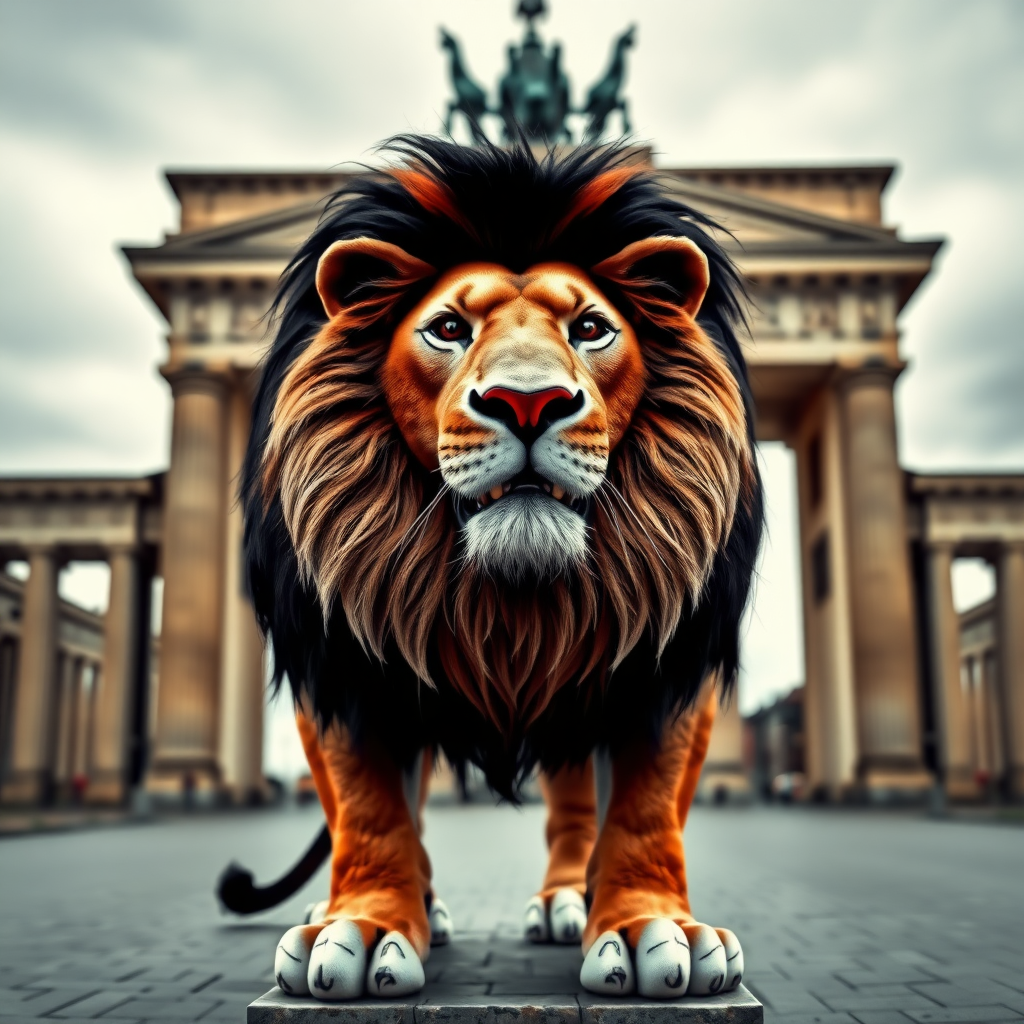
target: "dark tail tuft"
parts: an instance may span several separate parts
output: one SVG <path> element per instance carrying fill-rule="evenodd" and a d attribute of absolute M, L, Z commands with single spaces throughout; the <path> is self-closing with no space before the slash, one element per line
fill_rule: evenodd
<path fill-rule="evenodd" d="M 216 891 L 219 901 L 225 910 L 244 915 L 259 912 L 278 905 L 305 885 L 331 852 L 332 847 L 329 829 L 325 824 L 304 855 L 288 873 L 277 881 L 265 887 L 256 886 L 251 872 L 234 862 L 227 866 L 218 880 Z"/>

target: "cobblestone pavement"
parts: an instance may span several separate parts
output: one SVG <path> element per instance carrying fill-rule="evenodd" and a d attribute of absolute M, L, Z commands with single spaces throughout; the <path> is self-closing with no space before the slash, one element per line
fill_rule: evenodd
<path fill-rule="evenodd" d="M 695 808 L 687 830 L 687 848 L 694 908 L 699 917 L 734 928 L 745 945 L 748 986 L 765 1002 L 768 1024 L 968 1024 L 1024 1020 L 1024 828 L 925 819 L 908 814 L 752 807 L 748 809 Z M 326 895 L 326 873 L 282 908 L 245 922 L 221 916 L 212 897 L 213 879 L 228 860 L 238 858 L 266 882 L 289 866 L 319 826 L 319 812 L 292 810 L 232 814 L 0 840 L 0 1021 L 135 1021 L 243 1022 L 246 1003 L 270 988 L 272 954 L 279 934 L 297 919 L 305 902 Z M 505 808 L 441 806 L 428 808 L 427 843 L 435 863 L 435 879 L 459 929 L 513 935 L 523 904 L 543 872 L 543 807 Z"/>

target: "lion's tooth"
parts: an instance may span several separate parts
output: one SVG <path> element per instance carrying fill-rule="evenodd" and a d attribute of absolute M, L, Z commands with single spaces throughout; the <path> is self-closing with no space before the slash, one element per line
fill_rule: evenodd
<path fill-rule="evenodd" d="M 482 506 L 486 506 L 489 502 L 489 497 L 487 493 L 483 493 L 477 497 L 477 502 Z"/>
<path fill-rule="evenodd" d="M 502 485 L 503 494 L 507 494 L 511 490 L 511 486 L 512 486 L 510 482 L 507 482 Z"/>
<path fill-rule="evenodd" d="M 491 488 L 489 492 L 490 497 L 495 500 L 501 498 L 504 492 L 502 487 L 503 486 L 499 484 Z"/>
<path fill-rule="evenodd" d="M 565 490 L 560 486 L 554 483 L 551 490 L 552 496 L 557 500 L 561 500 L 565 494 Z"/>
<path fill-rule="evenodd" d="M 552 485 L 546 481 L 542 483 L 542 488 L 546 493 L 550 494 L 552 491 Z"/>

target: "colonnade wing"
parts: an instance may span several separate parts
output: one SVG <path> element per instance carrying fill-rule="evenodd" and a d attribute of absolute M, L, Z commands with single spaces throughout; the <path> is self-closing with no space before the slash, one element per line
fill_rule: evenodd
<path fill-rule="evenodd" d="M 30 571 L 24 585 L 4 576 L 4 587 L 19 589 L 9 597 L 18 614 L 3 624 L 11 651 L 4 660 L 4 704 L 11 723 L 3 738 L 3 770 L 0 799 L 12 803 L 38 803 L 68 792 L 75 778 L 89 776 L 89 799 L 120 804 L 137 781 L 144 754 L 149 673 L 149 593 L 161 542 L 162 476 L 139 478 L 0 479 L 0 561 L 26 560 Z M 112 570 L 107 614 L 98 616 L 58 599 L 58 578 L 61 568 L 70 560 L 106 560 Z"/>

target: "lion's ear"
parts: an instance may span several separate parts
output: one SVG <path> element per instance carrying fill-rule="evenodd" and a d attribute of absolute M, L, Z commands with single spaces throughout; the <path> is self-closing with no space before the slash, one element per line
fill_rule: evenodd
<path fill-rule="evenodd" d="M 689 238 L 673 236 L 655 236 L 632 243 L 613 256 L 591 268 L 593 274 L 608 279 L 629 293 L 643 305 L 663 306 L 668 303 L 682 309 L 692 317 L 696 317 L 708 288 L 710 278 L 707 257 Z"/>
<path fill-rule="evenodd" d="M 435 274 L 434 268 L 393 244 L 366 237 L 335 242 L 323 254 L 318 263 L 316 275 L 316 288 L 327 314 L 332 319 L 342 311 L 360 320 L 383 313 L 406 287 Z"/>

